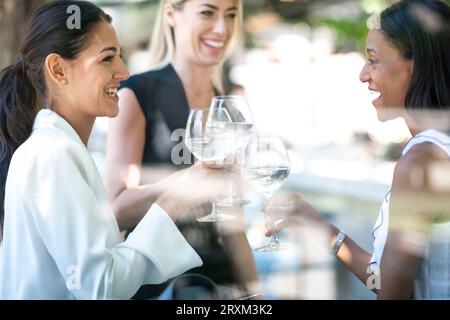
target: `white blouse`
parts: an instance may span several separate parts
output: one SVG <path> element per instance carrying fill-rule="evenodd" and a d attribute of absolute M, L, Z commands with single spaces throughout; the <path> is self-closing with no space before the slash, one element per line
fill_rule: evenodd
<path fill-rule="evenodd" d="M 155 203 L 127 239 L 123 242 L 99 172 L 79 136 L 67 121 L 51 110 L 44 109 L 37 114 L 31 136 L 13 155 L 6 184 L 4 232 L 3 242 L 0 247 L 0 299 L 126 299 L 131 297 L 142 284 L 161 283 L 190 269 L 202 265 L 202 260 L 185 240 L 171 219 L 162 208 Z"/>
<path fill-rule="evenodd" d="M 415 281 L 414 294 L 415 299 L 450 299 L 450 223 L 433 224 L 431 230 L 428 243 L 423 246 L 424 255 Z M 391 191 L 389 190 L 384 199 L 372 234 L 374 239 L 373 246 L 373 254 L 369 266 L 370 271 L 376 275 L 380 274 L 381 261 L 389 230 L 389 208 Z M 428 129 L 411 138 L 402 150 L 402 156 L 405 156 L 410 149 L 414 146 L 421 143 L 430 143 L 442 149 L 450 158 L 450 136 L 436 130 Z"/>

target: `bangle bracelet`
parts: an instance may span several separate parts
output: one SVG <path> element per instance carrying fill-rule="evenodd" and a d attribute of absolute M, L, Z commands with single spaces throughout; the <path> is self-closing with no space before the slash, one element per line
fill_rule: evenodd
<path fill-rule="evenodd" d="M 331 254 L 335 255 L 337 254 L 339 250 L 342 245 L 343 241 L 344 241 L 346 236 L 345 233 L 340 230 L 336 238 L 336 240 L 330 251 Z"/>

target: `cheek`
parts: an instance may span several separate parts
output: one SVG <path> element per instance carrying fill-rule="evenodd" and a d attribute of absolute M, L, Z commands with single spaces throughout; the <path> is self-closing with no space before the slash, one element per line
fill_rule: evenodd
<path fill-rule="evenodd" d="M 92 83 L 92 76 L 88 68 L 78 68 L 74 73 L 74 82 L 76 85 L 76 89 L 74 90 L 85 90 L 87 86 L 88 88 L 90 83 Z"/>
<path fill-rule="evenodd" d="M 101 77 L 102 73 L 96 69 L 90 68 L 87 70 L 80 70 L 77 74 L 77 79 L 74 84 L 75 84 L 73 94 L 76 95 L 76 99 L 81 102 L 82 101 L 88 103 L 90 103 L 86 101 L 98 100 L 102 97 L 102 93 L 104 89 L 106 81 Z"/>
<path fill-rule="evenodd" d="M 235 28 L 235 26 L 236 22 L 234 21 L 229 23 L 228 22 L 227 29 L 227 40 L 230 41 L 233 36 Z"/>
<path fill-rule="evenodd" d="M 400 76 L 395 77 L 393 81 L 391 91 L 392 91 L 393 99 L 395 99 L 395 103 L 394 101 L 392 102 L 396 104 L 396 106 L 404 106 L 405 104 L 405 100 L 409 86 L 410 81 L 410 77 L 406 74 L 404 74 Z"/>
<path fill-rule="evenodd" d="M 388 88 L 392 94 L 392 98 L 396 100 L 392 102 L 399 106 L 404 106 L 405 102 L 405 98 L 408 90 L 411 79 L 411 70 L 406 63 L 398 64 L 391 68 L 392 72 L 388 75 L 389 79 L 390 86 Z"/>

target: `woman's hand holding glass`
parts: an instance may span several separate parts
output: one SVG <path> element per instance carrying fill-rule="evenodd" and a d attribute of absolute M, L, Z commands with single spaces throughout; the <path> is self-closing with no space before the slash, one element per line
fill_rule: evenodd
<path fill-rule="evenodd" d="M 266 236 L 272 236 L 278 232 L 286 228 L 297 229 L 302 229 L 302 233 L 310 235 L 328 248 L 330 245 L 330 239 L 337 234 L 338 230 L 332 223 L 327 220 L 310 204 L 306 201 L 297 193 L 290 193 L 288 194 L 274 197 L 264 202 L 262 206 L 262 210 L 267 218 L 273 221 L 281 221 L 277 224 L 274 227 L 267 231 Z"/>
<path fill-rule="evenodd" d="M 186 169 L 176 172 L 166 180 L 166 186 L 165 190 L 156 202 L 168 212 L 175 221 L 185 209 L 192 208 L 217 198 L 217 194 L 223 189 L 223 181 L 225 177 L 231 174 L 218 165 L 210 166 L 203 163 L 197 163 Z M 233 174 L 234 179 L 240 179 L 240 175 Z M 172 200 L 177 198 L 177 201 Z"/>
<path fill-rule="evenodd" d="M 290 163 L 285 146 L 281 140 L 277 137 L 254 137 L 248 144 L 245 150 L 245 159 L 242 171 L 243 178 L 257 191 L 263 193 L 267 202 L 271 199 L 276 190 L 280 188 L 284 180 L 288 177 L 290 170 Z M 290 247 L 293 245 L 280 242 L 277 238 L 275 233 L 272 233 L 270 242 L 266 245 L 255 250 L 257 251 L 266 252 L 282 250 Z M 267 229 L 272 231 L 278 221 L 274 220 L 267 216 L 265 220 Z"/>
<path fill-rule="evenodd" d="M 185 143 L 187 147 L 198 160 L 207 162 L 216 161 L 222 161 L 226 164 L 229 159 L 235 158 L 246 144 L 253 132 L 253 123 L 248 105 L 243 97 L 239 96 L 221 96 L 213 98 L 209 109 L 192 109 L 188 119 Z M 225 214 L 220 211 L 217 203 L 213 201 L 213 208 L 210 215 L 197 219 L 201 222 L 227 221 L 236 217 Z M 236 193 L 234 194 L 236 199 L 232 198 L 233 192 L 225 205 L 239 205 L 243 204 L 243 200 L 238 197 Z M 228 166 L 227 168 L 231 173 L 233 168 Z M 229 181 L 231 186 L 234 184 Z"/>

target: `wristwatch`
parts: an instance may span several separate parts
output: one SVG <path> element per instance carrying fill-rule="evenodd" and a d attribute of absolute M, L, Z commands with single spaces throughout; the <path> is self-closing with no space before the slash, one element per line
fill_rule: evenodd
<path fill-rule="evenodd" d="M 336 255 L 340 248 L 346 236 L 344 232 L 340 230 L 336 238 L 336 240 L 330 251 L 331 254 Z"/>

